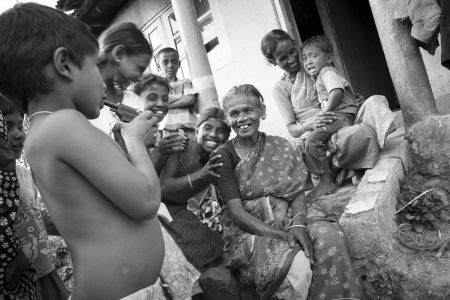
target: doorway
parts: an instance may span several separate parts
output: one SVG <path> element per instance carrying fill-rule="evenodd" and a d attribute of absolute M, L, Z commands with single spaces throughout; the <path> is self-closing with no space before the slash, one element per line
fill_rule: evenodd
<path fill-rule="evenodd" d="M 289 0 L 301 40 L 305 40 L 316 35 L 325 34 L 331 41 L 334 48 L 335 64 L 336 68 L 346 75 L 355 92 L 360 94 L 367 98 L 372 95 L 384 95 L 388 99 L 390 108 L 399 109 L 398 101 L 379 38 L 369 3 L 368 1 L 354 0 Z"/>

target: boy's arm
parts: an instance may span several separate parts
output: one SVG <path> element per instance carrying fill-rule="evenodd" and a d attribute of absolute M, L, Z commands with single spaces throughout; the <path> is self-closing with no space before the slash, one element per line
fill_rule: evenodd
<path fill-rule="evenodd" d="M 322 69 L 319 75 L 329 95 L 327 102 L 327 106 L 324 111 L 334 111 L 341 101 L 344 94 L 345 87 L 349 85 L 347 81 L 341 76 L 337 72 L 334 68 L 328 67 L 324 67 L 326 68 Z"/>
<path fill-rule="evenodd" d="M 122 124 L 122 135 L 128 151 L 128 160 L 121 148 L 111 139 L 101 131 L 91 125 L 85 117 L 78 112 L 71 110 L 64 110 L 53 114 L 47 128 L 51 128 L 48 133 L 38 141 L 42 148 L 35 151 L 47 151 L 46 157 L 51 155 L 75 170 L 88 181 L 126 214 L 135 219 L 150 219 L 156 216 L 160 201 L 160 189 L 158 177 L 147 153 L 143 137 L 132 132 L 150 132 L 158 119 L 152 117 L 152 112 L 144 112 L 128 124 Z M 54 151 L 53 155 L 47 152 Z"/>
<path fill-rule="evenodd" d="M 337 88 L 335 89 L 334 89 L 330 92 L 328 97 L 327 106 L 324 111 L 334 111 L 341 101 L 343 96 L 343 90 L 338 88 Z"/>
<path fill-rule="evenodd" d="M 176 101 L 171 103 L 169 107 L 172 109 L 175 108 L 184 108 L 189 107 L 194 104 L 197 99 L 197 94 L 190 94 Z"/>
<path fill-rule="evenodd" d="M 183 79 L 182 84 L 182 94 L 185 95 L 181 97 L 181 99 L 175 102 L 171 102 L 170 107 L 171 108 L 188 108 L 194 105 L 198 98 L 198 91 L 195 90 L 193 86 L 192 81 L 189 79 Z"/>

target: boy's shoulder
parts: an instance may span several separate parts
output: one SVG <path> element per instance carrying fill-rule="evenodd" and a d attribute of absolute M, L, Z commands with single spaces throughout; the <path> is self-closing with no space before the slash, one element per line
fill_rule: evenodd
<path fill-rule="evenodd" d="M 43 147 L 46 148 L 53 148 L 54 150 L 55 145 L 68 143 L 73 144 L 75 136 L 79 136 L 79 140 L 90 133 L 90 129 L 94 128 L 83 114 L 73 109 L 63 109 L 51 113 L 40 123 L 35 126 L 31 125 L 26 141 L 26 145 L 29 151 L 37 150 Z"/>
<path fill-rule="evenodd" d="M 342 77 L 342 76 L 338 70 L 334 67 L 330 66 L 326 66 L 322 68 L 319 74 L 320 77 L 322 77 L 325 73 L 330 72 L 331 72 L 338 75 Z"/>

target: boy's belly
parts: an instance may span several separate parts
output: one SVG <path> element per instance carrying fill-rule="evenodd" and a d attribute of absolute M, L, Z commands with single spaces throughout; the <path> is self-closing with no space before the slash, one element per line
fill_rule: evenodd
<path fill-rule="evenodd" d="M 164 256 L 164 243 L 159 222 L 156 218 L 148 221 L 141 222 L 131 230 L 123 230 L 123 224 L 114 229 L 114 221 L 104 225 L 107 232 L 106 236 L 99 236 L 96 242 L 86 238 L 78 243 L 74 241 L 70 246 L 74 267 L 74 290 L 72 294 L 72 299 L 117 299 L 126 296 L 146 287 L 153 285 L 159 274 Z M 91 243 L 85 243 L 88 239 Z"/>

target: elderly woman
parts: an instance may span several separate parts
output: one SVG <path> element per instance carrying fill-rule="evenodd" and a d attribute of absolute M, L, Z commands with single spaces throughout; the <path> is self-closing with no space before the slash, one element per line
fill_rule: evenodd
<path fill-rule="evenodd" d="M 237 274 L 241 283 L 255 289 L 262 299 L 269 299 L 274 295 L 282 299 L 317 299 L 360 298 L 362 293 L 354 271 L 343 231 L 338 225 L 327 220 L 318 207 L 307 209 L 303 187 L 306 171 L 305 167 L 299 155 L 285 139 L 267 135 L 259 131 L 260 120 L 265 118 L 265 108 L 262 97 L 256 88 L 250 85 L 244 85 L 231 88 L 222 101 L 230 124 L 237 136 L 217 149 L 213 155 L 220 155 L 218 161 L 224 165 L 215 171 L 220 175 L 217 181 L 218 190 L 225 207 L 222 223 L 226 248 L 229 254 L 227 263 Z M 312 282 L 310 287 L 312 270 Z"/>
<path fill-rule="evenodd" d="M 166 222 L 166 227 L 191 263 L 201 271 L 209 264 L 222 256 L 223 252 L 223 241 L 220 233 L 211 229 L 206 223 L 208 223 L 213 227 L 214 222 L 213 218 L 218 215 L 217 209 L 205 222 L 201 222 L 198 215 L 203 215 L 201 207 L 219 208 L 215 198 L 215 193 L 212 184 L 218 176 L 217 171 L 222 165 L 216 162 L 219 156 L 209 156 L 216 148 L 227 141 L 231 130 L 225 121 L 225 116 L 223 110 L 216 108 L 209 108 L 200 115 L 197 122 L 196 139 L 191 139 L 185 150 L 172 154 L 163 169 L 160 178 L 162 190 L 162 201 L 166 204 L 173 219 L 170 223 Z"/>
<path fill-rule="evenodd" d="M 300 141 L 305 140 L 309 131 L 314 128 L 323 127 L 338 118 L 333 112 L 322 112 L 313 80 L 305 71 L 300 61 L 298 50 L 294 41 L 287 32 L 276 29 L 266 34 L 262 40 L 261 45 L 262 53 L 270 63 L 278 67 L 284 71 L 283 77 L 276 83 L 273 89 L 273 96 L 290 135 L 295 138 L 300 137 Z M 354 125 L 345 127 L 338 131 L 331 140 L 330 152 L 335 154 L 329 161 L 334 172 L 324 179 L 310 194 L 310 198 L 317 198 L 335 189 L 334 179 L 340 168 L 349 170 L 373 168 L 380 149 L 383 148 L 386 135 L 394 128 L 392 122 L 395 115 L 388 107 L 386 98 L 382 96 L 372 96 L 366 100 L 359 110 Z"/>

